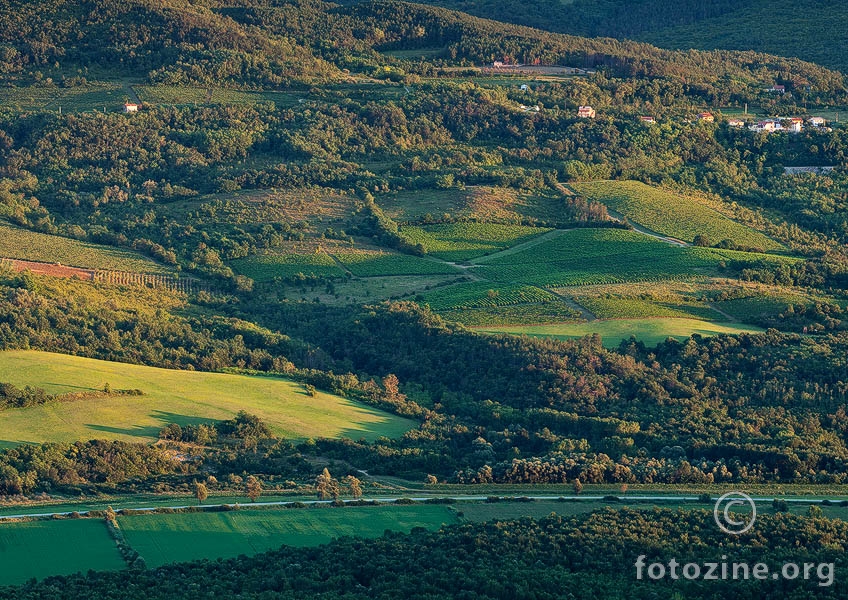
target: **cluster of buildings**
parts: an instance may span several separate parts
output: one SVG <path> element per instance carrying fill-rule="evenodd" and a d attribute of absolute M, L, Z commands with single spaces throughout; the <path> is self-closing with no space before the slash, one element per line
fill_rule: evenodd
<path fill-rule="evenodd" d="M 809 127 L 821 130 L 831 130 L 826 126 L 826 122 L 825 118 L 813 116 L 806 119 L 799 117 L 793 117 L 785 119 L 771 118 L 758 121 L 749 125 L 743 119 L 732 119 L 728 120 L 728 125 L 732 127 L 744 127 L 747 125 L 750 130 L 759 133 L 771 133 L 781 131 L 785 131 L 791 133 L 799 133 L 803 131 L 805 127 Z"/>

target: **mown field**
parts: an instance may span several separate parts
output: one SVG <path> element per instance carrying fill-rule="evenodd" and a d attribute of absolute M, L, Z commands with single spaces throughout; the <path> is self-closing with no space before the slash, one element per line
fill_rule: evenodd
<path fill-rule="evenodd" d="M 69 238 L 30 231 L 0 221 L 0 257 L 42 262 L 55 263 L 82 268 L 165 274 L 171 272 L 168 268 L 132 251 L 77 240 Z"/>
<path fill-rule="evenodd" d="M 5 411 L 0 420 L 0 446 L 51 441 L 70 441 L 94 439 L 118 439 L 130 441 L 154 441 L 163 426 L 168 423 L 193 424 L 232 418 L 241 409 L 263 418 L 277 435 L 292 438 L 342 437 L 374 439 L 382 435 L 395 438 L 414 426 L 413 422 L 334 395 L 318 392 L 315 397 L 309 397 L 302 385 L 280 378 L 170 370 L 34 351 L 0 351 L 0 381 L 43 388 L 51 394 L 98 392 L 108 383 L 112 389 L 140 389 L 144 396 L 114 395 L 52 402 L 45 405 Z"/>
<path fill-rule="evenodd" d="M 0 524 L 0 585 L 19 585 L 32 578 L 41 578 L 52 575 L 60 575 L 86 572 L 90 569 L 107 571 L 125 569 L 125 564 L 103 521 L 98 519 L 84 520 L 40 521 L 32 522 Z"/>
<path fill-rule="evenodd" d="M 175 562 L 254 554 L 284 545 L 303 547 L 316 546 L 342 536 L 377 537 L 387 530 L 408 532 L 415 527 L 437 529 L 443 524 L 451 524 L 457 521 L 456 515 L 443 505 L 412 505 L 408 506 L 370 506 L 360 507 L 254 510 L 164 515 L 146 515 L 119 517 L 119 523 L 129 544 L 144 557 L 149 568 Z"/>
<path fill-rule="evenodd" d="M 538 235 L 550 230 L 526 226 L 479 223 L 455 223 L 439 225 L 402 227 L 400 234 L 407 242 L 414 245 L 421 244 L 427 253 L 447 261 L 462 261 L 496 252 L 529 240 Z"/>
<path fill-rule="evenodd" d="M 609 209 L 622 214 L 631 221 L 653 231 L 691 243 L 698 234 L 705 234 L 712 244 L 728 239 L 742 247 L 760 249 L 766 251 L 777 251 L 785 249 L 781 244 L 756 231 L 725 216 L 691 198 L 649 186 L 643 183 L 634 181 L 596 181 L 569 184 L 574 191 L 588 199 L 605 204 Z"/>
<path fill-rule="evenodd" d="M 602 320 L 583 323 L 525 326 L 489 326 L 478 329 L 485 333 L 503 333 L 560 339 L 574 339 L 597 333 L 602 339 L 605 347 L 617 347 L 621 341 L 633 337 L 649 346 L 654 346 L 670 337 L 681 340 L 685 339 L 694 334 L 709 336 L 721 334 L 737 334 L 747 332 L 760 332 L 764 330 L 751 326 L 714 323 L 695 319 L 679 318 L 651 318 L 647 319 L 624 319 Z"/>

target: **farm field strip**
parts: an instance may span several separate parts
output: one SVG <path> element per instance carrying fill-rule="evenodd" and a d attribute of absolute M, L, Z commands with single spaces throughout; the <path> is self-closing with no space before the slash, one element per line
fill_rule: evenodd
<path fill-rule="evenodd" d="M 471 259 L 521 243 L 537 235 L 551 230 L 527 226 L 478 223 L 455 223 L 441 225 L 423 226 L 409 226 L 401 228 L 400 235 L 409 243 L 414 245 L 421 244 L 427 253 L 445 260 L 458 261 Z"/>
<path fill-rule="evenodd" d="M 345 275 L 344 271 L 333 259 L 329 254 L 323 252 L 310 254 L 301 254 L 267 253 L 234 260 L 229 263 L 234 271 L 260 282 L 273 280 L 275 278 L 291 278 L 299 275 L 310 276 L 329 276 L 341 277 Z"/>
<path fill-rule="evenodd" d="M 207 512 L 166 515 L 161 514 L 119 517 L 119 523 L 129 544 L 144 557 L 149 567 L 204 558 L 209 559 L 234 557 L 243 554 L 249 555 L 286 545 L 300 547 L 317 546 L 342 536 L 378 537 L 388 530 L 408 532 L 415 527 L 438 529 L 441 525 L 456 523 L 457 519 L 454 513 L 443 505 L 413 505 L 409 506 L 376 506 L 333 508 L 247 510 L 223 512 Z"/>
<path fill-rule="evenodd" d="M 347 269 L 355 276 L 364 277 L 397 276 L 428 275 L 441 275 L 460 274 L 461 270 L 442 261 L 403 254 L 375 253 L 344 253 L 336 252 L 332 255 Z"/>
<path fill-rule="evenodd" d="M 0 380 L 21 387 L 28 385 L 42 388 L 52 394 L 103 390 L 107 383 L 114 389 L 140 389 L 142 396 L 102 396 L 69 401 L 55 401 L 42 405 L 5 411 L 0 422 L 0 446 L 56 441 L 67 442 L 92 439 L 113 439 L 129 441 L 155 441 L 161 428 L 172 422 L 182 426 L 232 418 L 240 410 L 245 410 L 262 418 L 276 434 L 289 438 L 347 437 L 373 439 L 382 435 L 397 437 L 415 426 L 415 422 L 333 395 L 318 391 L 315 397 L 308 396 L 302 385 L 282 378 L 164 369 L 35 351 L 0 351 Z"/>
<path fill-rule="evenodd" d="M 633 336 L 647 345 L 652 346 L 664 341 L 669 337 L 683 340 L 694 334 L 709 336 L 721 334 L 760 333 L 765 330 L 757 327 L 740 325 L 721 324 L 689 318 L 649 318 L 647 319 L 622 319 L 600 320 L 585 323 L 521 326 L 491 326 L 476 328 L 479 332 L 496 334 L 501 333 L 559 339 L 574 339 L 594 334 L 600 335 L 605 347 L 617 347 L 621 341 L 626 340 Z"/>
<path fill-rule="evenodd" d="M 52 575 L 64 575 L 92 569 L 103 571 L 121 570 L 126 566 L 102 519 L 40 521 L 0 524 L 0 585 L 19 585 L 32 578 L 41 578 Z"/>

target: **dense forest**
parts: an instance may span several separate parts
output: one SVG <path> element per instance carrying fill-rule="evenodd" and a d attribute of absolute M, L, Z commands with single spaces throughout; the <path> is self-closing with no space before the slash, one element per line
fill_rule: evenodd
<path fill-rule="evenodd" d="M 573 2 L 542 1 L 515 5 L 496 0 L 475 1 L 467 0 L 437 0 L 430 3 L 501 21 L 581 36 L 623 38 L 644 41 L 666 48 L 752 50 L 796 57 L 843 71 L 848 67 L 848 58 L 842 48 L 846 35 L 838 24 L 845 18 L 844 5 L 838 2 L 798 2 L 763 0 L 741 3 L 723 0 L 708 2 L 686 0 L 672 4 L 655 0 L 624 1 L 620 0 L 577 0 Z"/>

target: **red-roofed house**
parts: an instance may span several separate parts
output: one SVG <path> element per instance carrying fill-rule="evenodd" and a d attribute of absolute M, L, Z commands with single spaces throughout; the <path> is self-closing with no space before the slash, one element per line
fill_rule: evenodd
<path fill-rule="evenodd" d="M 697 117 L 699 121 L 710 122 L 714 122 L 714 116 L 712 113 L 708 112 L 702 112 L 697 115 Z"/>

